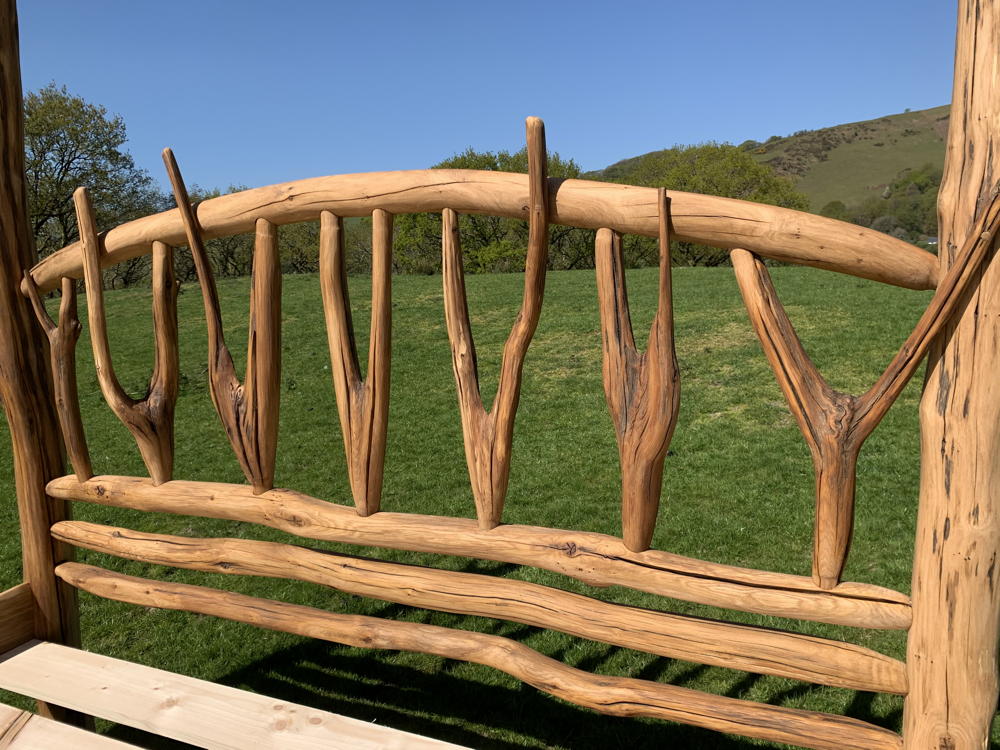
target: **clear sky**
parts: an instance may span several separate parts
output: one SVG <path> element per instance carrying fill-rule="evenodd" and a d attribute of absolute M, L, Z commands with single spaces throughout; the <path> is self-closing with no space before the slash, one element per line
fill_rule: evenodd
<path fill-rule="evenodd" d="M 124 118 L 136 162 L 165 184 L 159 152 L 173 146 L 188 182 L 208 188 L 237 184 L 255 186 L 322 174 L 426 167 L 469 146 L 482 150 L 521 148 L 524 116 L 537 115 L 546 121 L 549 148 L 590 170 L 650 150 L 709 140 L 739 142 L 939 105 L 950 101 L 956 0 L 662 0 L 658 2 L 422 1 L 340 2 L 316 0 L 19 0 L 23 83 L 31 91 L 52 81 Z"/>

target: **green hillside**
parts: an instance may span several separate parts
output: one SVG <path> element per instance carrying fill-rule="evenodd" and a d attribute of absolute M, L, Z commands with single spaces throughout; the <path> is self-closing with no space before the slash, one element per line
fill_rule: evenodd
<path fill-rule="evenodd" d="M 812 131 L 803 131 L 784 138 L 773 139 L 753 149 L 754 156 L 759 162 L 769 164 L 780 174 L 794 178 L 798 189 L 810 198 L 813 210 L 819 210 L 830 201 L 839 200 L 849 205 L 861 203 L 867 198 L 878 195 L 907 169 L 916 169 L 928 164 L 940 166 L 943 162 L 950 107 L 946 106 L 899 114 L 866 121 L 835 126 Z"/>
<path fill-rule="evenodd" d="M 778 174 L 792 178 L 797 188 L 809 198 L 813 211 L 818 211 L 830 201 L 839 200 L 849 206 L 862 204 L 866 199 L 879 196 L 909 170 L 916 170 L 928 164 L 941 167 L 944 157 L 944 139 L 947 131 L 950 107 L 944 106 L 796 133 L 785 137 L 774 136 L 765 142 L 746 141 L 741 145 L 751 152 L 757 162 L 771 166 Z M 604 169 L 587 175 L 596 179 L 627 180 L 647 154 L 621 160 Z"/>

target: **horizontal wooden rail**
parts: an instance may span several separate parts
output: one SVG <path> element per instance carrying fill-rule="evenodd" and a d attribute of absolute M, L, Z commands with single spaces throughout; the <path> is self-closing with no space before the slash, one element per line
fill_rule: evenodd
<path fill-rule="evenodd" d="M 138 746 L 125 743 L 26 711 L 0 704 L 0 749 L 5 750 L 58 750 L 68 748 L 75 750 L 139 750 Z"/>
<path fill-rule="evenodd" d="M 237 539 L 203 539 L 153 534 L 69 520 L 53 525 L 53 537 L 72 545 L 143 562 L 217 573 L 285 578 L 329 586 L 351 594 L 452 613 L 504 619 L 667 657 L 852 689 L 906 694 L 905 664 L 897 660 L 859 646 L 810 636 L 745 626 L 618 605 L 524 581 L 392 563 L 301 548 L 283 544 Z"/>
<path fill-rule="evenodd" d="M 0 654 L 27 642 L 35 637 L 36 606 L 29 583 L 23 583 L 0 593 Z"/>
<path fill-rule="evenodd" d="M 528 175 L 476 170 L 417 170 L 353 174 L 313 178 L 253 189 L 209 199 L 198 205 L 195 214 L 206 239 L 252 231 L 258 217 L 278 225 L 317 219 L 323 210 L 342 217 L 369 216 L 375 208 L 394 213 L 453 211 L 525 219 L 529 216 Z M 671 235 L 675 240 L 697 242 L 727 249 L 739 247 L 777 260 L 823 268 L 914 289 L 933 289 L 937 282 L 936 256 L 885 234 L 824 217 L 778 207 L 713 196 L 671 191 Z M 549 178 L 549 223 L 596 229 L 605 227 L 621 233 L 657 237 L 657 189 L 591 181 Z M 120 225 L 107 232 L 101 264 L 106 267 L 148 253 L 154 240 L 180 246 L 187 240 L 179 211 L 174 209 Z M 62 276 L 82 277 L 82 260 L 77 242 L 44 258 L 30 272 L 42 293 L 57 288 Z"/>
<path fill-rule="evenodd" d="M 352 508 L 323 501 L 284 488 L 256 495 L 245 485 L 174 480 L 155 488 L 145 477 L 98 476 L 81 483 L 72 475 L 53 480 L 47 487 L 48 495 L 57 499 L 91 502 L 110 506 L 249 522 L 269 526 L 301 537 L 345 543 L 493 560 L 547 569 L 598 586 L 620 585 L 664 596 L 743 611 L 867 628 L 906 629 L 911 621 L 910 599 L 901 593 L 864 583 L 842 583 L 831 590 L 822 590 L 808 577 L 752 570 L 707 562 L 659 551 L 630 552 L 619 539 L 604 534 L 505 524 L 484 532 L 472 519 L 383 512 L 362 519 Z"/>
<path fill-rule="evenodd" d="M 367 616 L 333 614 L 308 607 L 241 595 L 210 588 L 133 577 L 77 563 L 60 564 L 55 574 L 71 585 L 98 596 L 139 605 L 211 615 L 264 628 L 365 648 L 414 651 L 493 667 L 543 691 L 583 707 L 616 716 L 640 716 L 677 721 L 714 730 L 824 750 L 898 750 L 902 743 L 896 733 L 855 719 L 728 698 L 644 680 L 591 674 L 550 658 L 518 642 L 498 636 L 458 630 L 419 623 L 389 621 Z"/>

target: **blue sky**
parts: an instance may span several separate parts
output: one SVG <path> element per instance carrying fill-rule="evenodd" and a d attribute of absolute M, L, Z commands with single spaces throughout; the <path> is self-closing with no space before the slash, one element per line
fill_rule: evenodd
<path fill-rule="evenodd" d="M 172 0 L 20 0 L 19 5 L 23 83 L 32 91 L 52 81 L 124 118 L 136 162 L 164 184 L 160 149 L 173 146 L 188 182 L 210 187 L 238 184 L 254 186 L 322 174 L 426 167 L 469 146 L 482 150 L 517 149 L 523 144 L 523 117 L 536 114 L 546 120 L 549 148 L 593 170 L 622 158 L 677 144 L 712 140 L 738 142 L 943 104 L 950 100 L 955 20 L 954 0 L 700 0 L 641 2 L 371 2 Z"/>

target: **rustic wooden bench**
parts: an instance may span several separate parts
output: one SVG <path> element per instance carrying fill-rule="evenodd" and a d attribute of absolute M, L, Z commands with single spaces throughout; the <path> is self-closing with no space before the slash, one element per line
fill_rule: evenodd
<path fill-rule="evenodd" d="M 123 743 L 57 721 L 92 715 L 206 748 L 448 747 L 445 743 L 80 650 L 75 591 L 148 607 L 189 611 L 354 646 L 417 651 L 494 667 L 561 699 L 611 715 L 651 717 L 815 749 L 985 748 L 997 697 L 998 602 L 994 567 L 1000 544 L 997 468 L 1000 395 L 992 384 L 1000 354 L 1000 270 L 992 263 L 1000 212 L 992 177 L 999 173 L 1000 98 L 994 73 L 1000 6 L 962 0 L 954 107 L 941 209 L 941 258 L 880 233 L 813 215 L 729 199 L 624 185 L 547 178 L 544 127 L 536 117 L 527 119 L 528 174 L 430 169 L 323 177 L 237 192 L 192 205 L 173 153 L 164 154 L 178 208 L 99 232 L 86 188 L 75 194 L 80 240 L 34 264 L 25 213 L 16 19 L 13 0 L 4 0 L 0 22 L 0 74 L 4 158 L 0 180 L 0 390 L 12 434 L 25 582 L 0 595 L 0 687 L 39 700 L 39 715 L 0 707 L 0 747 L 124 747 Z M 679 375 L 674 346 L 669 243 L 672 237 L 728 249 L 748 314 L 813 455 L 817 483 L 812 577 L 719 565 L 650 548 L 665 457 L 677 417 Z M 549 226 L 554 223 L 596 230 L 595 248 L 605 389 L 618 440 L 622 475 L 621 536 L 502 523 L 522 367 L 542 307 Z M 441 213 L 444 304 L 476 519 L 386 512 L 380 508 L 388 413 L 393 215 L 420 212 Z M 906 695 L 903 734 L 853 718 L 728 698 L 649 680 L 589 674 L 501 636 L 322 610 L 176 582 L 138 578 L 72 560 L 77 547 L 160 565 L 219 573 L 287 578 L 416 607 L 509 620 L 667 657 L 856 690 Z M 304 220 L 320 222 L 320 283 L 353 507 L 275 487 L 281 348 L 281 278 L 275 228 Z M 248 539 L 178 537 L 70 520 L 72 502 L 222 519 L 272 527 L 300 538 L 481 559 L 546 569 L 597 586 L 611 585 L 734 610 L 863 628 L 909 630 L 906 662 L 857 645 L 801 634 L 629 607 L 526 581 L 391 563 Z M 769 279 L 766 257 L 935 293 L 924 315 L 874 386 L 858 396 L 832 390 L 803 350 Z M 841 578 L 854 524 L 855 465 L 859 450 L 926 356 L 930 362 L 922 409 L 923 465 L 912 595 Z M 190 481 L 173 477 L 174 409 L 178 385 L 178 334 L 173 252 L 186 245 L 193 255 L 209 328 L 209 391 L 247 484 Z M 458 214 L 473 213 L 527 220 L 529 231 L 522 306 L 507 340 L 493 407 L 483 405 L 466 299 Z M 127 396 L 114 374 L 104 308 L 101 269 L 150 254 L 157 364 L 145 399 Z M 102 395 L 135 439 L 149 476 L 95 475 L 82 426 L 75 368 L 77 280 L 84 279 L 90 335 Z M 205 240 L 249 232 L 255 233 L 247 373 L 241 382 L 227 347 Z M 361 215 L 372 219 L 372 315 L 368 373 L 361 378 L 348 301 L 342 220 Z M 659 301 L 645 353 L 636 350 L 628 311 L 621 245 L 623 233 L 656 238 L 660 246 Z M 59 319 L 50 318 L 42 295 L 62 288 Z"/>

